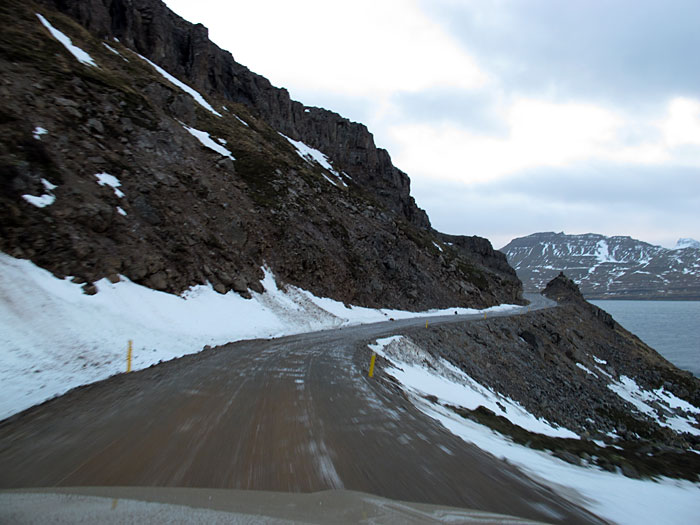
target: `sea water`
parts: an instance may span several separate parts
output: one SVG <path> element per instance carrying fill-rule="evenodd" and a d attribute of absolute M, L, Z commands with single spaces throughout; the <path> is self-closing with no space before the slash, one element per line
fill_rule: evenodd
<path fill-rule="evenodd" d="M 667 359 L 678 367 L 689 371 L 700 378 L 700 301 L 643 301 L 621 300 L 596 300 L 590 302 L 610 313 L 620 325 L 637 336 Z"/>

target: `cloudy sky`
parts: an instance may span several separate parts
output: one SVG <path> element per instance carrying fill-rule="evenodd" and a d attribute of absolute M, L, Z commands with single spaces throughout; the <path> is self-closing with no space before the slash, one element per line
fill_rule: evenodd
<path fill-rule="evenodd" d="M 267 78 L 306 105 L 325 107 L 368 126 L 378 146 L 388 149 L 396 166 L 409 174 L 415 199 L 428 213 L 435 228 L 449 233 L 487 236 L 498 249 L 513 238 L 540 231 L 626 235 L 671 248 L 679 237 L 700 237 L 700 2 L 693 0 L 358 0 L 349 3 L 324 0 L 196 0 L 165 0 L 171 8 L 186 19 L 207 25 L 211 39 L 244 65 Z"/>

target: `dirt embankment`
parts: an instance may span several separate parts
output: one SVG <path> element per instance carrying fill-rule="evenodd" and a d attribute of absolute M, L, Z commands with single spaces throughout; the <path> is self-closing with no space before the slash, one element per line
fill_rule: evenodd
<path fill-rule="evenodd" d="M 515 317 L 505 317 L 455 325 L 444 325 L 412 333 L 410 338 L 424 349 L 457 365 L 476 381 L 517 401 L 533 414 L 575 431 L 586 439 L 578 441 L 544 439 L 509 426 L 487 411 L 464 414 L 496 428 L 531 446 L 574 453 L 567 459 L 575 463 L 597 455 L 599 465 L 612 470 L 618 465 L 630 476 L 660 474 L 695 479 L 700 475 L 700 457 L 690 450 L 700 448 L 700 438 L 689 433 L 678 433 L 661 424 L 674 416 L 674 408 L 657 406 L 657 415 L 650 418 L 611 389 L 630 378 L 642 390 L 667 392 L 700 408 L 700 380 L 688 372 L 680 370 L 617 323 L 609 314 L 585 301 L 574 284 L 565 278 L 557 278 L 548 290 L 549 296 L 560 301 L 560 307 Z M 598 447 L 592 440 L 599 440 L 622 448 L 623 450 Z"/>

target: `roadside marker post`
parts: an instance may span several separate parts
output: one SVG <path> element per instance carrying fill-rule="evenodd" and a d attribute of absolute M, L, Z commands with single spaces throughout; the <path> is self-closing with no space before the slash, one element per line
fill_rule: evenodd
<path fill-rule="evenodd" d="M 128 340 L 127 364 L 127 368 L 126 372 L 128 373 L 131 372 L 132 364 L 132 340 Z"/>
<path fill-rule="evenodd" d="M 375 363 L 376 357 L 376 353 L 373 353 L 371 357 L 371 358 L 368 377 L 369 376 L 371 379 L 373 376 Z"/>
<path fill-rule="evenodd" d="M 425 328 L 428 328 L 428 320 L 426 320 L 426 323 Z"/>

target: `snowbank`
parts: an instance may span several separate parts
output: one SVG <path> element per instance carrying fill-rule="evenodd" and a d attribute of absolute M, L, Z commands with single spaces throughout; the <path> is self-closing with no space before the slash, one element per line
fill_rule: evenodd
<path fill-rule="evenodd" d="M 210 285 L 193 287 L 180 297 L 146 288 L 123 278 L 116 285 L 104 279 L 96 283 L 99 292 L 92 296 L 84 295 L 80 285 L 57 278 L 29 261 L 16 259 L 0 253 L 0 380 L 3 394 L 0 398 L 0 420 L 80 385 L 100 380 L 125 370 L 128 340 L 133 340 L 133 370 L 142 369 L 156 363 L 199 351 L 206 345 L 218 345 L 237 340 L 265 337 L 273 337 L 355 324 L 447 313 L 475 313 L 476 310 L 462 308 L 418 313 L 345 306 L 341 303 L 292 287 L 280 291 L 271 272 L 267 272 L 263 284 L 266 291 L 247 300 L 233 292 L 223 295 L 216 293 Z M 514 306 L 502 305 L 489 310 L 503 310 Z"/>

